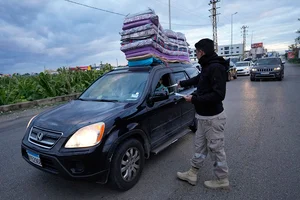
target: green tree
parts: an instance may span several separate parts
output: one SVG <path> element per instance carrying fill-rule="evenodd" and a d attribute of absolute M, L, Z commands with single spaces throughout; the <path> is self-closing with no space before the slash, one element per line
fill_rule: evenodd
<path fill-rule="evenodd" d="M 292 50 L 293 54 L 294 52 L 295 58 L 290 60 L 291 62 L 295 62 L 299 63 L 300 61 L 300 59 L 298 57 L 298 53 L 299 49 L 298 46 L 300 43 L 300 30 L 298 30 L 295 32 L 299 35 L 295 38 L 295 44 L 293 44 L 288 47 L 291 52 Z M 300 18 L 298 18 L 298 21 L 300 21 Z M 287 53 L 286 56 L 287 58 Z"/>

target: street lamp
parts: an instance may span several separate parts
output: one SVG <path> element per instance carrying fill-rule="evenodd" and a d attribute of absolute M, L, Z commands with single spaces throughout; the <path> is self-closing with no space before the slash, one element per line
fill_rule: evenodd
<path fill-rule="evenodd" d="M 232 55 L 232 48 L 233 36 L 233 32 L 232 34 L 233 30 L 233 15 L 237 14 L 239 12 L 234 12 L 236 13 L 231 14 L 231 40 L 230 53 L 231 57 Z"/>
<path fill-rule="evenodd" d="M 171 31 L 171 0 L 169 0 L 169 28 Z"/>

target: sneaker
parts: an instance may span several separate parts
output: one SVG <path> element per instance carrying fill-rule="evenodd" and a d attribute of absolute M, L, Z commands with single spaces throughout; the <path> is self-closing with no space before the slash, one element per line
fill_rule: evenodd
<path fill-rule="evenodd" d="M 197 181 L 197 179 L 198 169 L 192 167 L 189 171 L 185 172 L 177 172 L 177 177 L 181 180 L 186 181 L 192 185 L 196 185 Z"/>

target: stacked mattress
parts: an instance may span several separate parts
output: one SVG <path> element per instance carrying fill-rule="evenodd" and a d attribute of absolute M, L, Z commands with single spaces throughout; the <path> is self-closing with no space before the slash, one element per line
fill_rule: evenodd
<path fill-rule="evenodd" d="M 126 16 L 123 25 L 121 34 L 121 51 L 124 52 L 129 66 L 132 66 L 144 64 L 148 64 L 154 61 L 173 62 L 190 62 L 188 50 L 188 44 L 186 41 L 185 35 L 179 32 L 175 32 L 167 29 L 163 29 L 159 22 L 159 18 L 152 9 L 145 10 L 147 11 Z"/>

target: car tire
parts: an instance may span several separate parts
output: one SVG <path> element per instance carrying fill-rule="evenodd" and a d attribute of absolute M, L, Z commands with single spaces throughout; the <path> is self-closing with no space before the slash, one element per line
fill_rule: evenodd
<path fill-rule="evenodd" d="M 138 181 L 141 175 L 144 165 L 145 158 L 144 153 L 144 149 L 140 141 L 133 139 L 129 139 L 122 143 L 115 151 L 111 165 L 110 177 L 109 181 L 112 188 L 119 190 L 124 191 L 128 190 L 134 186 Z"/>

